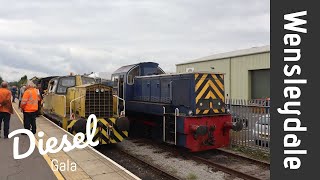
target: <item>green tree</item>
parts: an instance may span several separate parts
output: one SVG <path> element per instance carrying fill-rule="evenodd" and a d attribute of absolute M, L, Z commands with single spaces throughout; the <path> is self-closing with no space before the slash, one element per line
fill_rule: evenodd
<path fill-rule="evenodd" d="M 11 82 L 7 83 L 10 85 L 8 86 L 19 86 L 18 82 L 16 81 Z"/>
<path fill-rule="evenodd" d="M 28 82 L 26 81 L 28 80 L 26 75 L 22 76 L 18 82 L 18 86 L 20 87 Z"/>
<path fill-rule="evenodd" d="M 3 80 L 1 76 L 0 77 L 0 85 L 3 81 Z"/>

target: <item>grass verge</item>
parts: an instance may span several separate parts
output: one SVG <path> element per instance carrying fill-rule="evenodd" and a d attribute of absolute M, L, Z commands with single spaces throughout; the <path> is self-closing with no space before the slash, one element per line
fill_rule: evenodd
<path fill-rule="evenodd" d="M 270 162 L 270 154 L 261 150 L 257 149 L 252 149 L 247 147 L 233 146 L 226 149 L 231 150 L 237 152 L 238 152 L 246 156 L 248 156 L 255 159 L 265 161 Z"/>

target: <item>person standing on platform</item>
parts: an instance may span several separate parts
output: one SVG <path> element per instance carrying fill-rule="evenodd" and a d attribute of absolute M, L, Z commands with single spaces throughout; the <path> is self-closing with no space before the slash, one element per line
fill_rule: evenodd
<path fill-rule="evenodd" d="M 22 97 L 26 89 L 26 87 L 27 86 L 23 85 L 22 86 L 19 90 L 18 98 L 19 100 L 19 106 L 18 107 L 20 108 Z M 21 110 L 23 114 L 23 119 L 25 119 L 23 110 L 21 108 Z"/>
<path fill-rule="evenodd" d="M 41 107 L 42 95 L 41 84 L 38 84 L 37 87 L 38 93 L 38 97 L 39 101 L 38 102 L 38 107 L 37 116 L 38 118 L 41 114 Z"/>
<path fill-rule="evenodd" d="M 36 119 L 38 108 L 38 104 L 39 98 L 38 91 L 35 87 L 35 85 L 33 82 L 29 81 L 27 84 L 26 90 L 25 91 L 22 97 L 21 105 L 20 106 L 22 110 L 24 113 L 24 128 L 28 130 L 31 130 L 33 134 L 36 134 Z"/>
<path fill-rule="evenodd" d="M 17 87 L 16 86 L 12 86 L 11 90 L 12 96 L 12 102 L 15 103 L 15 100 L 17 91 Z"/>
<path fill-rule="evenodd" d="M 0 138 L 1 136 L 1 131 L 2 121 L 4 121 L 4 138 L 6 139 L 8 138 L 10 123 L 11 114 L 13 114 L 13 110 L 11 98 L 12 95 L 8 88 L 8 84 L 7 82 L 3 82 L 1 83 L 0 92 Z"/>
<path fill-rule="evenodd" d="M 20 88 L 18 97 L 19 101 L 19 107 L 20 107 L 23 94 L 25 92 L 26 88 L 26 86 L 24 85 Z"/>

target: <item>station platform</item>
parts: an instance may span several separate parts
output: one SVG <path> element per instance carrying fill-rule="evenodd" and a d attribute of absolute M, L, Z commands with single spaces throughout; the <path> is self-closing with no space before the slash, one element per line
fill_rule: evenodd
<path fill-rule="evenodd" d="M 91 147 L 87 147 L 83 149 L 74 149 L 68 152 L 61 151 L 54 154 L 49 153 L 44 155 L 39 154 L 38 145 L 39 137 L 35 136 L 37 140 L 36 144 L 37 146 L 31 155 L 25 159 L 17 160 L 13 158 L 13 137 L 9 139 L 3 139 L 3 133 L 0 139 L 0 180 L 21 180 L 44 180 L 42 179 L 51 180 L 57 179 L 76 180 L 87 180 L 91 179 L 98 180 L 102 179 L 115 180 L 128 180 L 141 179 L 136 176 L 112 160 Z M 68 138 L 69 142 L 72 142 L 73 136 L 49 120 L 42 116 L 37 118 L 37 132 L 42 131 L 46 134 L 42 137 L 44 144 L 49 137 L 56 137 L 58 141 L 58 145 L 60 145 L 63 135 L 68 134 Z M 23 116 L 15 103 L 14 106 L 14 113 L 11 117 L 9 133 L 17 129 L 23 129 Z M 27 151 L 29 147 L 29 140 L 28 136 L 19 134 L 17 135 L 20 139 L 19 146 L 19 152 L 22 153 Z M 76 170 L 70 168 L 76 163 Z M 55 165 L 58 165 L 61 169 L 56 170 Z"/>

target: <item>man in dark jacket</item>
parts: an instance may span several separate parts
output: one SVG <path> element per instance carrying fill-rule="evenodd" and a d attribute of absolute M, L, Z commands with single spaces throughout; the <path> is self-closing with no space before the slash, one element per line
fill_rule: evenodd
<path fill-rule="evenodd" d="M 15 86 L 14 85 L 11 89 L 12 98 L 12 102 L 15 103 L 15 100 L 17 91 L 17 87 Z"/>

